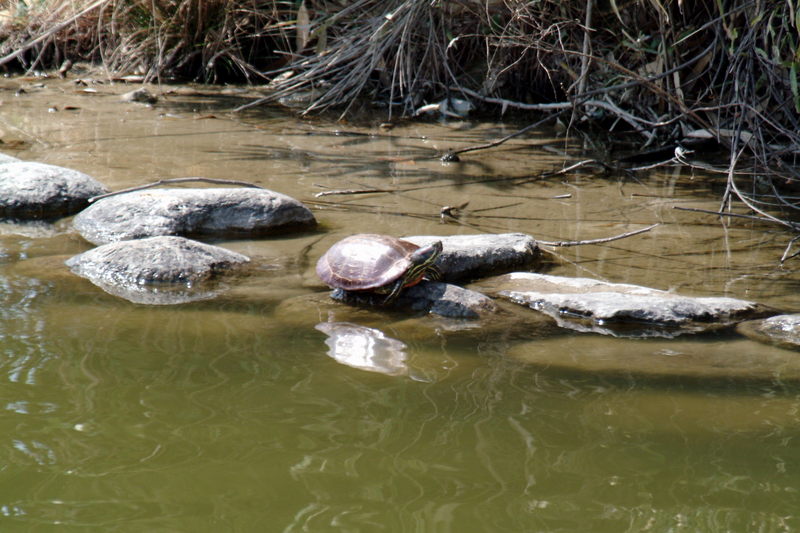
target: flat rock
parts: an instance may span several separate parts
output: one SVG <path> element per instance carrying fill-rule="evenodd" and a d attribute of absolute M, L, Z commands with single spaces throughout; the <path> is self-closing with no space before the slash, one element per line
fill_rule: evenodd
<path fill-rule="evenodd" d="M 776 315 L 766 319 L 743 322 L 737 325 L 737 331 L 751 339 L 789 349 L 800 350 L 800 314 Z"/>
<path fill-rule="evenodd" d="M 76 274 L 85 278 L 110 293 L 139 303 L 158 304 L 171 304 L 213 297 L 216 292 L 197 289 L 196 285 L 249 262 L 249 257 L 222 248 L 180 237 L 162 236 L 107 244 L 67 259 L 64 263 Z"/>
<path fill-rule="evenodd" d="M 443 236 L 418 236 L 404 237 L 402 238 L 420 246 L 425 246 L 441 239 L 443 246 L 443 250 L 436 263 L 444 281 L 459 281 L 494 275 L 502 274 L 516 270 L 533 267 L 542 261 L 542 253 L 532 236 L 520 233 L 508 233 L 506 234 L 486 234 Z"/>
<path fill-rule="evenodd" d="M 478 292 L 447 283 L 430 281 L 424 281 L 403 290 L 397 298 L 385 307 L 400 309 L 409 309 L 413 311 L 421 311 L 449 318 L 466 318 L 473 319 L 497 312 L 497 307 L 492 299 Z M 369 292 L 347 291 L 340 289 L 335 289 L 330 296 L 335 300 L 354 305 L 382 306 L 386 296 Z"/>
<path fill-rule="evenodd" d="M 79 171 L 57 166 L 35 162 L 16 161 L 0 164 L 0 217 L 23 219 L 39 219 L 54 218 L 74 214 L 88 205 L 88 198 L 109 192 L 104 186 L 93 178 Z"/>
<path fill-rule="evenodd" d="M 73 225 L 84 238 L 93 243 L 98 244 L 162 235 L 231 237 L 240 236 L 251 237 L 314 226 L 317 222 L 310 210 L 298 201 L 286 195 L 265 189 L 255 188 L 178 188 L 135 191 L 100 199 L 76 216 Z"/>
<path fill-rule="evenodd" d="M 728 327 L 744 320 L 771 315 L 777 312 L 754 302 L 722 297 L 689 297 L 641 286 L 605 282 L 586 278 L 570 278 L 523 272 L 501 276 L 477 285 L 488 293 L 531 308 L 556 318 L 560 326 L 574 330 L 628 337 L 673 337 L 678 335 Z"/>

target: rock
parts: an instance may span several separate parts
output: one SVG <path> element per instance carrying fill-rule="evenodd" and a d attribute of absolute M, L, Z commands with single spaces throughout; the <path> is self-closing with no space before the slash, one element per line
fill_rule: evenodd
<path fill-rule="evenodd" d="M 557 326 L 554 319 L 544 314 L 531 312 L 511 303 L 500 300 L 492 302 L 496 309 L 469 319 L 445 316 L 439 314 L 429 313 L 423 316 L 412 315 L 391 324 L 392 331 L 406 342 L 429 342 L 432 338 L 447 339 L 469 343 L 472 347 L 477 342 L 487 342 L 494 346 L 504 346 L 512 342 L 556 336 L 563 336 L 566 330 Z"/>
<path fill-rule="evenodd" d="M 493 301 L 485 295 L 454 285 L 440 282 L 428 281 L 424 281 L 403 290 L 397 298 L 385 307 L 397 309 L 409 309 L 415 311 L 421 311 L 449 318 L 467 318 L 474 319 L 497 311 L 497 307 Z M 387 295 L 373 293 L 368 291 L 347 291 L 340 289 L 335 289 L 330 296 L 335 300 L 355 305 L 382 306 Z"/>
<path fill-rule="evenodd" d="M 0 165 L 0 217 L 10 218 L 33 219 L 55 218 L 74 214 L 88 205 L 88 198 L 109 192 L 106 188 L 92 177 L 75 170 L 42 163 L 18 161 Z"/>
<path fill-rule="evenodd" d="M 292 327 L 307 328 L 322 321 L 348 323 L 379 329 L 406 342 L 426 342 L 434 338 L 464 339 L 497 342 L 504 342 L 513 339 L 530 339 L 564 334 L 564 330 L 556 326 L 554 319 L 539 313 L 533 313 L 516 305 L 503 301 L 495 301 L 477 293 L 464 297 L 462 303 L 452 303 L 457 299 L 447 293 L 474 292 L 444 283 L 423 282 L 418 290 L 429 293 L 419 299 L 411 298 L 403 300 L 403 295 L 391 305 L 382 305 L 382 295 L 371 295 L 376 299 L 371 301 L 369 293 L 320 292 L 285 299 L 278 307 L 275 314 L 278 320 Z M 436 292 L 442 290 L 441 286 L 446 286 L 445 293 L 438 302 L 430 303 Z M 415 304 L 420 308 L 416 311 L 410 307 Z M 347 305 L 342 305 L 342 298 L 346 298 Z M 424 288 L 429 283 L 434 286 Z"/>
<path fill-rule="evenodd" d="M 163 235 L 231 237 L 236 236 L 252 237 L 315 225 L 316 221 L 309 209 L 291 197 L 265 189 L 255 188 L 181 188 L 175 189 L 156 189 L 136 191 L 100 199 L 75 217 L 73 224 L 84 238 L 95 244 L 104 244 L 116 241 Z"/>
<path fill-rule="evenodd" d="M 441 346 L 464 346 L 455 351 L 470 350 L 475 354 L 475 359 L 483 361 L 474 347 L 481 342 L 495 347 L 519 339 L 530 339 L 563 334 L 564 330 L 555 326 L 551 318 L 525 310 L 518 306 L 501 301 L 497 312 L 488 313 L 476 319 L 450 318 L 434 314 L 409 313 L 393 307 L 343 305 L 330 297 L 329 293 L 320 292 L 287 299 L 275 308 L 274 320 L 287 328 L 305 332 L 312 327 L 325 334 L 328 355 L 340 363 L 363 370 L 395 376 L 405 376 L 418 381 L 437 381 L 449 375 L 455 363 Z M 469 366 L 470 362 L 458 361 L 457 366 Z"/>
<path fill-rule="evenodd" d="M 477 318 L 497 312 L 497 306 L 490 298 L 480 293 L 454 285 L 441 282 L 425 281 L 405 290 L 398 299 L 401 306 L 405 303 L 412 309 L 423 311 L 444 317 L 453 318 Z"/>
<path fill-rule="evenodd" d="M 162 236 L 107 244 L 69 258 L 65 263 L 74 273 L 85 278 L 110 293 L 138 303 L 159 304 L 171 304 L 213 297 L 217 292 L 197 290 L 195 285 L 249 262 L 249 257 L 222 248 L 179 237 Z"/>
<path fill-rule="evenodd" d="M 444 281 L 457 281 L 504 273 L 537 265 L 542 259 L 542 254 L 535 240 L 528 235 L 520 233 L 510 233 L 506 234 L 487 234 L 444 236 L 420 236 L 404 237 L 404 239 L 420 246 L 425 246 L 437 240 L 442 240 L 443 250 L 436 263 Z"/>
<path fill-rule="evenodd" d="M 789 349 L 800 350 L 800 314 L 790 314 L 788 315 L 778 315 L 762 320 L 757 320 L 744 322 L 737 325 L 737 331 L 751 339 Z"/>
<path fill-rule="evenodd" d="M 13 162 L 17 162 L 21 161 L 19 159 L 12 156 L 6 154 L 0 153 L 0 164 L 4 164 Z"/>
<path fill-rule="evenodd" d="M 125 93 L 120 96 L 120 100 L 124 102 L 133 102 L 138 103 L 153 104 L 158 101 L 158 97 L 149 92 L 146 88 L 143 87 L 138 89 Z"/>
<path fill-rule="evenodd" d="M 673 337 L 678 335 L 728 327 L 743 320 L 775 314 L 776 311 L 752 302 L 724 297 L 688 297 L 650 288 L 625 284 L 610 283 L 584 278 L 569 278 L 529 273 L 514 273 L 476 284 L 489 293 L 550 315 L 563 327 L 575 330 L 627 337 Z"/>

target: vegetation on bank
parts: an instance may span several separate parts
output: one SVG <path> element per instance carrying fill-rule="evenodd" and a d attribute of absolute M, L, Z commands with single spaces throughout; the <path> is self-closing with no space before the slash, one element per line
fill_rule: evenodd
<path fill-rule="evenodd" d="M 384 104 L 388 116 L 410 116 L 422 106 L 454 96 L 499 112 L 516 109 L 559 116 L 575 128 L 591 125 L 637 137 L 640 149 L 662 147 L 689 138 L 712 138 L 729 150 L 728 185 L 722 207 L 737 197 L 755 212 L 798 230 L 792 219 L 799 206 L 784 191 L 799 178 L 796 166 L 800 148 L 800 5 L 797 0 L 585 0 L 581 1 L 463 0 L 18 0 L 6 2 L 1 33 L 0 64 L 24 70 L 58 68 L 65 59 L 92 61 L 115 73 L 141 73 L 151 80 L 179 78 L 213 82 L 240 81 L 271 85 L 272 97 L 310 95 L 306 112 L 336 109 L 345 115 L 354 103 L 366 99 Z"/>

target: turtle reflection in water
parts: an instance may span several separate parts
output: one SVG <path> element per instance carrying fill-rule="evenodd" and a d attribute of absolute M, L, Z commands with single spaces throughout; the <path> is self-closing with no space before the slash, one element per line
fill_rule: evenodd
<path fill-rule="evenodd" d="M 434 263 L 442 251 L 442 244 L 440 240 L 424 247 L 420 247 L 410 242 L 384 235 L 370 234 L 358 234 L 346 238 L 333 245 L 317 262 L 316 271 L 321 280 L 330 286 L 348 291 L 370 291 L 387 295 L 383 304 L 392 302 L 404 287 L 414 285 L 424 278 L 437 279 L 441 276 Z"/>

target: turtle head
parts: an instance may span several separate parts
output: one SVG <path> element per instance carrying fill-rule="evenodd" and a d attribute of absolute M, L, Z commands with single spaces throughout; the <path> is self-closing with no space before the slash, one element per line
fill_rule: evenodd
<path fill-rule="evenodd" d="M 422 280 L 426 275 L 431 278 L 436 279 L 440 278 L 440 271 L 433 265 L 442 252 L 443 246 L 441 241 L 437 241 L 427 246 L 420 247 L 409 255 L 410 266 L 406 272 L 392 285 L 391 290 L 385 301 L 387 303 L 393 300 L 400 292 L 405 287 L 411 286 Z"/>
<path fill-rule="evenodd" d="M 434 264 L 442 252 L 443 246 L 441 241 L 437 241 L 427 246 L 421 247 L 414 251 L 409 257 L 411 265 L 404 276 L 405 281 L 404 285 L 417 282 L 430 270 L 436 271 Z"/>

